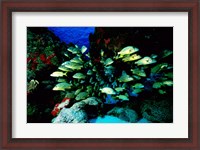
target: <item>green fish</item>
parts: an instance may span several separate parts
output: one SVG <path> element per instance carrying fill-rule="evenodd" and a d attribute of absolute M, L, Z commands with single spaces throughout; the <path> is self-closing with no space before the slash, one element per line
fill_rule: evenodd
<path fill-rule="evenodd" d="M 76 44 L 75 47 L 69 47 L 67 50 L 73 54 L 77 54 L 80 53 L 80 50 Z"/>
<path fill-rule="evenodd" d="M 171 55 L 172 53 L 173 55 L 173 51 L 169 50 L 168 51 L 167 49 L 163 51 L 161 55 L 162 55 L 162 58 L 164 58 Z"/>
<path fill-rule="evenodd" d="M 59 82 L 66 82 L 66 80 L 62 78 L 60 78 L 56 81 Z"/>
<path fill-rule="evenodd" d="M 74 57 L 74 58 L 70 60 L 70 62 L 79 64 L 83 64 L 83 60 L 79 57 L 78 56 Z"/>
<path fill-rule="evenodd" d="M 124 62 L 130 61 L 134 61 L 140 59 L 141 57 L 141 56 L 137 54 L 132 54 L 134 55 L 128 56 L 122 59 Z"/>
<path fill-rule="evenodd" d="M 136 83 L 136 84 L 131 87 L 133 87 L 139 89 L 137 88 L 141 89 L 139 88 L 144 88 L 144 85 L 140 83 Z"/>
<path fill-rule="evenodd" d="M 67 89 L 71 89 L 72 85 L 68 83 L 58 83 L 53 89 L 53 90 L 58 91 L 65 91 Z"/>
<path fill-rule="evenodd" d="M 93 73 L 93 71 L 92 70 L 88 70 L 87 73 L 87 75 L 92 75 Z"/>
<path fill-rule="evenodd" d="M 140 65 L 147 65 L 151 64 L 156 63 L 156 60 L 151 58 L 151 57 L 146 56 L 146 57 L 143 58 L 135 62 L 135 64 Z"/>
<path fill-rule="evenodd" d="M 161 63 L 163 64 L 159 64 L 154 67 L 151 69 L 151 73 L 158 73 L 163 70 L 166 69 L 167 69 L 168 65 L 167 63 Z"/>
<path fill-rule="evenodd" d="M 82 88 L 81 89 L 77 89 L 74 94 L 77 95 L 81 92 Z"/>
<path fill-rule="evenodd" d="M 114 61 L 110 58 L 107 58 L 104 63 L 105 66 L 111 65 Z"/>
<path fill-rule="evenodd" d="M 86 92 L 80 92 L 75 98 L 76 100 L 80 100 L 85 99 L 90 95 Z"/>
<path fill-rule="evenodd" d="M 129 100 L 129 98 L 127 96 L 123 95 L 117 95 L 119 96 L 115 96 L 118 98 L 125 101 Z"/>
<path fill-rule="evenodd" d="M 125 90 L 125 88 L 123 87 L 118 87 L 114 89 L 116 90 L 114 91 L 121 92 Z"/>
<path fill-rule="evenodd" d="M 166 94 L 166 91 L 159 89 L 159 93 L 162 94 Z"/>
<path fill-rule="evenodd" d="M 82 46 L 81 51 L 82 54 L 86 52 L 87 51 L 87 47 L 86 46 Z"/>
<path fill-rule="evenodd" d="M 75 92 L 73 91 L 69 92 L 67 92 L 65 96 L 66 97 L 71 99 L 75 98 Z"/>
<path fill-rule="evenodd" d="M 108 87 L 105 87 L 99 90 L 103 93 L 104 93 L 112 95 L 115 95 L 116 93 L 112 88 Z"/>
<path fill-rule="evenodd" d="M 146 74 L 144 70 L 142 69 L 137 68 L 135 69 L 131 69 L 131 72 L 136 75 L 138 76 L 145 77 L 146 77 Z"/>
<path fill-rule="evenodd" d="M 171 72 L 167 73 L 163 76 L 165 76 L 169 78 L 173 78 L 173 73 Z"/>
<path fill-rule="evenodd" d="M 65 65 L 64 66 L 73 70 L 80 70 L 83 66 L 79 64 L 72 62 L 68 61 L 64 63 L 61 65 Z"/>
<path fill-rule="evenodd" d="M 117 53 L 122 56 L 125 55 L 134 53 L 138 51 L 139 51 L 139 49 L 135 47 L 131 46 L 128 46 L 124 48 L 119 52 Z"/>
<path fill-rule="evenodd" d="M 67 72 L 72 72 L 72 70 L 62 65 L 59 67 L 58 68 L 59 70 Z"/>
<path fill-rule="evenodd" d="M 161 86 L 164 84 L 160 82 L 156 82 L 153 84 L 153 88 L 157 88 L 156 89 L 161 87 Z"/>
<path fill-rule="evenodd" d="M 173 85 L 173 81 L 167 80 L 168 81 L 164 81 L 163 84 L 168 86 L 172 86 Z"/>
<path fill-rule="evenodd" d="M 77 73 L 73 75 L 73 78 L 80 79 L 85 79 L 86 76 L 83 74 L 81 73 Z"/>
<path fill-rule="evenodd" d="M 119 82 L 129 82 L 134 80 L 131 76 L 127 75 L 128 74 L 124 71 L 122 71 L 122 74 L 120 78 L 118 78 Z"/>
<path fill-rule="evenodd" d="M 53 72 L 50 76 L 55 77 L 61 77 L 66 76 L 66 73 L 60 72 L 61 71 L 57 71 Z"/>

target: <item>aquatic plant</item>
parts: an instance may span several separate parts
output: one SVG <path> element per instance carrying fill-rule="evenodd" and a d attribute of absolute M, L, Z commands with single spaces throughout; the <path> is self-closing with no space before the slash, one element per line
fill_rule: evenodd
<path fill-rule="evenodd" d="M 76 44 L 75 46 L 69 47 L 64 54 L 66 56 L 66 60 L 59 66 L 57 71 L 53 72 L 50 76 L 55 77 L 58 83 L 53 89 L 55 91 L 60 91 L 65 94 L 64 98 L 70 98 L 73 103 L 80 101 L 93 96 L 100 98 L 104 104 L 114 104 L 122 102 L 130 101 L 137 97 L 142 93 L 146 91 L 154 91 L 158 94 L 163 95 L 168 93 L 167 88 L 173 86 L 173 81 L 172 64 L 168 64 L 164 59 L 172 54 L 172 50 L 165 50 L 158 55 L 154 54 L 147 56 L 141 56 L 139 53 L 139 49 L 133 46 L 129 46 L 125 47 L 119 51 L 113 53 L 113 56 L 109 55 L 102 49 L 100 53 L 100 58 L 95 59 L 90 56 L 90 53 L 85 46 L 79 48 Z"/>

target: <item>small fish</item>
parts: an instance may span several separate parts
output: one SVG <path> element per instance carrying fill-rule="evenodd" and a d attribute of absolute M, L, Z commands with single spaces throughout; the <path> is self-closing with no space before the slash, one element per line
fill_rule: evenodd
<path fill-rule="evenodd" d="M 167 63 L 161 63 L 163 64 L 159 64 L 154 67 L 151 69 L 151 73 L 158 73 L 163 70 L 166 69 L 167 69 L 168 65 Z"/>
<path fill-rule="evenodd" d="M 62 78 L 60 78 L 56 81 L 59 82 L 66 82 L 66 80 Z"/>
<path fill-rule="evenodd" d="M 69 92 L 66 92 L 65 98 L 66 97 L 67 97 L 71 99 L 74 99 L 75 97 L 75 92 L 73 91 Z"/>
<path fill-rule="evenodd" d="M 142 77 L 146 77 L 146 74 L 144 70 L 142 69 L 136 68 L 138 69 L 131 69 L 131 72 L 136 75 Z"/>
<path fill-rule="evenodd" d="M 87 51 L 87 47 L 86 46 L 82 46 L 81 51 L 82 54 L 86 52 Z"/>
<path fill-rule="evenodd" d="M 124 48 L 119 52 L 117 53 L 120 54 L 122 57 L 122 55 L 131 54 L 136 52 L 140 50 L 139 49 L 135 47 L 131 46 L 128 46 Z"/>
<path fill-rule="evenodd" d="M 61 72 L 57 71 L 55 72 L 54 72 L 49 76 L 56 77 L 61 77 L 66 76 L 66 73 Z"/>
<path fill-rule="evenodd" d="M 108 104 L 115 104 L 119 101 L 117 100 L 116 100 L 113 98 L 112 97 L 109 93 L 108 95 L 107 93 L 106 102 L 103 103 Z"/>
<path fill-rule="evenodd" d="M 159 89 L 159 93 L 162 94 L 166 94 L 166 91 Z"/>
<path fill-rule="evenodd" d="M 108 87 L 105 87 L 99 90 L 103 93 L 104 93 L 112 95 L 115 95 L 116 93 L 112 88 Z"/>
<path fill-rule="evenodd" d="M 136 83 L 136 84 L 131 87 L 133 87 L 138 89 L 143 88 L 144 88 L 144 85 L 140 83 Z"/>
<path fill-rule="evenodd" d="M 58 83 L 53 89 L 53 90 L 58 91 L 65 91 L 65 89 L 71 89 L 71 87 L 72 85 L 68 83 Z"/>
<path fill-rule="evenodd" d="M 110 58 L 107 58 L 104 63 L 105 66 L 111 65 L 114 61 Z"/>
<path fill-rule="evenodd" d="M 129 82 L 134 80 L 131 76 L 127 75 L 128 74 L 124 71 L 122 71 L 122 74 L 120 78 L 118 78 L 119 82 Z"/>
<path fill-rule="evenodd" d="M 154 54 L 153 53 L 150 57 L 154 59 L 157 58 L 158 55 Z"/>
<path fill-rule="evenodd" d="M 79 64 L 83 64 L 83 60 L 79 57 L 77 56 L 70 60 L 70 62 L 71 62 Z"/>
<path fill-rule="evenodd" d="M 173 81 L 167 80 L 168 81 L 164 81 L 163 84 L 168 86 L 172 86 L 173 85 Z"/>
<path fill-rule="evenodd" d="M 77 73 L 73 75 L 73 78 L 80 79 L 85 79 L 86 76 L 83 74 L 81 73 Z"/>
<path fill-rule="evenodd" d="M 169 78 L 173 78 L 173 73 L 171 72 L 167 73 L 163 75 Z"/>
<path fill-rule="evenodd" d="M 141 57 L 141 56 L 137 54 L 132 54 L 134 55 L 128 56 L 122 59 L 124 62 L 130 61 L 134 61 L 140 59 Z"/>
<path fill-rule="evenodd" d="M 125 88 L 123 87 L 118 87 L 114 89 L 116 90 L 114 91 L 121 92 L 125 90 Z"/>
<path fill-rule="evenodd" d="M 153 84 L 153 88 L 157 88 L 156 89 L 161 87 L 161 86 L 164 84 L 160 82 L 156 82 Z"/>
<path fill-rule="evenodd" d="M 67 72 L 72 72 L 72 70 L 62 65 L 59 67 L 58 68 L 59 70 Z"/>
<path fill-rule="evenodd" d="M 69 47 L 67 50 L 73 54 L 77 54 L 80 53 L 80 50 L 76 44 L 75 47 Z"/>
<path fill-rule="evenodd" d="M 92 70 L 88 70 L 87 73 L 87 75 L 92 75 L 93 73 L 93 71 Z"/>
<path fill-rule="evenodd" d="M 129 99 L 127 96 L 123 95 L 117 95 L 119 96 L 115 96 L 118 98 L 124 101 L 130 100 Z"/>
<path fill-rule="evenodd" d="M 80 92 L 75 98 L 76 100 L 80 100 L 85 99 L 90 95 L 86 92 Z"/>
<path fill-rule="evenodd" d="M 131 72 L 136 75 L 138 76 L 145 77 L 146 77 L 146 74 L 144 70 L 142 69 L 137 68 L 135 69 L 131 69 Z"/>
<path fill-rule="evenodd" d="M 164 58 L 171 55 L 172 53 L 173 55 L 173 51 L 167 49 L 165 50 L 161 53 L 162 57 L 163 58 Z"/>
<path fill-rule="evenodd" d="M 69 61 L 64 63 L 61 65 L 65 65 L 64 66 L 73 70 L 79 70 L 84 67 L 80 64 L 79 64 L 72 62 Z"/>
<path fill-rule="evenodd" d="M 135 62 L 135 64 L 140 65 L 146 65 L 156 63 L 156 60 L 155 60 L 150 57 L 147 56 Z"/>

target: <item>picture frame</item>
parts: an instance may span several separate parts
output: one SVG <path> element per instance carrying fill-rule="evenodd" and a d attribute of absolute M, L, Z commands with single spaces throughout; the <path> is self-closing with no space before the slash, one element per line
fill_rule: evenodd
<path fill-rule="evenodd" d="M 199 102 L 199 79 L 198 81 L 199 73 L 199 30 L 200 4 L 198 0 L 172 0 L 168 1 L 162 0 L 127 0 L 123 1 L 119 0 L 114 1 L 112 0 L 97 0 L 94 2 L 90 0 L 47 0 L 32 0 L 28 1 L 22 0 L 6 0 L 1 2 L 1 21 L 2 19 L 1 28 L 2 34 L 0 59 L 1 63 L 0 67 L 1 73 L 0 75 L 1 87 L 0 93 L 1 97 L 1 103 L 0 107 L 1 113 L 1 123 L 0 127 L 1 135 L 1 149 L 19 149 L 23 148 L 28 149 L 99 149 L 165 149 L 182 149 L 184 150 L 189 149 L 196 150 L 200 148 L 200 144 L 199 140 L 200 130 L 199 121 L 200 117 Z M 12 69 L 12 61 L 13 57 L 12 44 L 12 12 L 188 12 L 189 24 L 189 30 L 188 65 L 189 69 L 188 76 L 189 85 L 188 90 L 189 95 L 188 98 L 189 120 L 188 124 L 189 128 L 188 138 L 116 138 L 50 138 L 12 138 L 12 110 L 14 106 L 12 104 L 12 78 L 13 74 Z"/>

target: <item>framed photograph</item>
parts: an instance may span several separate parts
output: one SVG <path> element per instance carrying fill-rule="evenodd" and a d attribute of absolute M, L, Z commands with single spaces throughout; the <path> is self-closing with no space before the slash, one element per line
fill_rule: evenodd
<path fill-rule="evenodd" d="M 89 0 L 58 0 L 54 1 L 48 0 L 35 1 L 13 0 L 1 1 L 2 34 L 0 59 L 2 63 L 0 64 L 1 74 L 0 78 L 1 84 L 1 124 L 0 128 L 2 140 L 1 145 L 2 149 L 99 149 L 189 149 L 196 150 L 200 148 L 199 137 L 199 97 L 198 93 L 199 87 L 199 21 L 199 0 L 175 0 L 171 1 L 159 0 L 134 0 L 126 1 L 98 0 L 94 2 Z"/>

